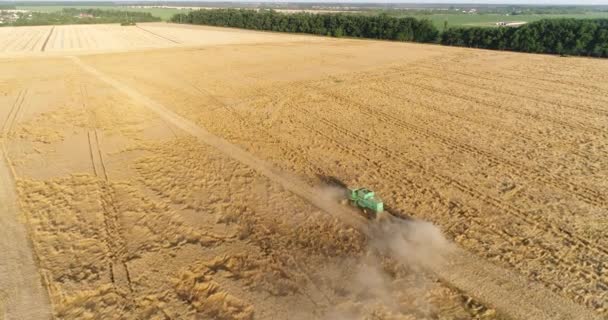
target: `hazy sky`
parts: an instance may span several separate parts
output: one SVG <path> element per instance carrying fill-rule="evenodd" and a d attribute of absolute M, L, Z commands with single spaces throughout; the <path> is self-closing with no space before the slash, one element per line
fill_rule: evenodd
<path fill-rule="evenodd" d="M 603 4 L 608 5 L 608 0 L 240 0 L 245 2 L 334 2 L 332 3 L 341 2 L 355 2 L 378 3 L 472 3 L 477 4 L 481 3 L 494 4 L 533 4 L 556 5 L 565 4 L 576 5 Z M 175 0 L 178 1 L 225 1 L 238 2 L 239 0 Z M 145 0 L 130 0 L 133 1 L 147 1 Z M 161 0 L 148 0 L 151 1 L 163 1 Z M 117 2 L 121 0 L 113 0 Z M 172 0 L 164 0 L 168 2 Z"/>
<path fill-rule="evenodd" d="M 407 1 L 408 0 L 400 1 L 377 1 L 371 0 L 362 2 L 376 2 L 380 3 L 387 2 L 419 3 L 477 3 L 500 4 L 534 4 L 555 5 L 564 4 L 577 5 L 600 4 L 604 4 L 608 5 L 608 0 L 467 0 L 429 0 Z M 321 2 L 325 2 L 322 0 L 318 1 Z"/>
<path fill-rule="evenodd" d="M 396 2 L 429 3 L 480 3 L 501 4 L 505 3 L 512 4 L 547 4 L 551 5 L 566 4 L 608 4 L 608 0 L 535 0 L 491 0 L 479 1 L 473 0 L 469 1 L 463 0 L 437 0 L 431 1 L 421 0 L 419 1 L 394 1 Z M 385 1 L 369 1 L 372 2 L 387 2 Z"/>
<path fill-rule="evenodd" d="M 608 0 L 174 0 L 177 1 L 188 1 L 207 2 L 212 1 L 216 2 L 220 1 L 237 2 L 318 2 L 347 3 L 351 2 L 378 3 L 455 3 L 478 4 L 522 4 L 555 5 L 608 5 Z M 157 2 L 166 1 L 171 2 L 171 0 L 123 0 L 126 1 L 152 1 Z M 21 2 L 30 1 L 67 1 L 65 0 L 20 0 Z M 103 0 L 66 0 L 69 1 L 105 1 Z M 107 1 L 122 1 L 120 0 L 104 0 Z"/>
<path fill-rule="evenodd" d="M 202 2 L 209 1 L 222 1 L 237 2 L 241 1 L 246 2 L 330 2 L 334 3 L 338 2 L 343 3 L 354 2 L 377 3 L 456 3 L 479 4 L 532 4 L 555 5 L 562 5 L 566 4 L 571 5 L 608 5 L 608 0 L 174 0 L 177 1 L 198 1 Z M 158 2 L 163 0 L 148 0 Z M 133 1 L 147 1 L 145 0 L 130 0 Z M 116 2 L 121 0 L 112 0 Z M 164 0 L 170 2 L 172 0 Z"/>
<path fill-rule="evenodd" d="M 495 4 L 532 4 L 555 5 L 569 4 L 570 5 L 588 5 L 592 4 L 599 5 L 608 5 L 608 0 L 408 0 L 333 0 L 244 0 L 247 1 L 274 2 L 355 2 L 378 3 L 450 3 Z"/>

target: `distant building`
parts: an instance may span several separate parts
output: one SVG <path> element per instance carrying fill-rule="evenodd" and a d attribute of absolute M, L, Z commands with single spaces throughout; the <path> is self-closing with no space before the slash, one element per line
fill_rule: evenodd
<path fill-rule="evenodd" d="M 496 26 L 503 27 L 518 27 L 523 25 L 527 23 L 528 22 L 506 22 L 503 21 L 495 23 Z"/>
<path fill-rule="evenodd" d="M 82 19 L 83 18 L 93 18 L 95 17 L 91 14 L 84 13 L 80 13 L 78 16 L 78 18 Z"/>
<path fill-rule="evenodd" d="M 0 10 L 0 24 L 2 24 L 11 23 L 17 21 L 20 17 L 21 14 L 25 14 L 29 11 L 23 10 Z"/>

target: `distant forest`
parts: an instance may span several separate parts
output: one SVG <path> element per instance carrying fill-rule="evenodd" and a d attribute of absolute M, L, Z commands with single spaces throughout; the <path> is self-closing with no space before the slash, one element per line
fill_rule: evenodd
<path fill-rule="evenodd" d="M 392 17 L 384 14 L 373 16 L 342 14 L 317 14 L 305 13 L 285 14 L 270 10 L 218 9 L 216 10 L 198 10 L 183 14 L 174 15 L 171 19 L 172 22 L 284 32 L 304 33 L 340 37 L 368 38 L 429 43 L 438 43 L 446 45 L 537 53 L 608 57 L 608 19 L 544 19 L 515 28 L 511 27 L 448 28 L 441 33 L 429 20 L 409 17 Z"/>
<path fill-rule="evenodd" d="M 12 24 L 13 26 L 44 25 L 79 24 L 119 23 L 128 24 L 138 22 L 153 22 L 160 21 L 160 18 L 152 16 L 149 12 L 132 12 L 113 10 L 65 8 L 57 12 L 32 12 L 30 16 L 24 14 Z"/>
<path fill-rule="evenodd" d="M 255 30 L 264 30 L 284 32 L 303 33 L 341 37 L 354 37 L 419 42 L 435 42 L 439 36 L 439 32 L 429 20 L 423 20 L 410 17 L 398 18 L 385 15 L 368 16 L 360 15 L 330 14 L 316 14 L 306 13 L 284 14 L 271 10 L 260 10 L 217 9 L 219 10 L 202 10 L 192 11 L 187 14 L 178 14 L 172 17 L 172 22 L 243 28 Z"/>
<path fill-rule="evenodd" d="M 517 28 L 502 27 L 498 28 L 450 28 L 442 33 L 440 42 L 445 45 L 460 46 L 500 50 L 507 50 L 523 52 L 602 57 L 608 57 L 608 19 L 546 19 L 527 24 Z"/>

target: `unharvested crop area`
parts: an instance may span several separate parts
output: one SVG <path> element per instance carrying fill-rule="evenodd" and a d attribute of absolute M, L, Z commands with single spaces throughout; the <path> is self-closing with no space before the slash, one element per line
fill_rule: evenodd
<path fill-rule="evenodd" d="M 117 24 L 95 25 L 68 25 L 25 27 L 8 27 L 0 28 L 0 55 L 31 54 L 35 53 L 99 51 L 106 52 L 110 50 L 119 51 L 149 48 L 157 48 L 181 46 L 214 45 L 253 43 L 282 42 L 293 40 L 293 36 L 278 37 L 272 34 L 265 34 L 246 32 L 235 32 L 231 30 L 209 27 L 203 28 L 177 27 L 159 23 L 139 23 L 135 26 L 121 26 Z M 301 41 L 306 38 L 297 37 Z"/>
<path fill-rule="evenodd" d="M 56 26 L 47 44 L 56 54 L 28 57 L 4 52 L 0 62 L 0 120 L 4 158 L 0 163 L 2 212 L 0 249 L 12 258 L 0 261 L 0 318 L 49 318 L 266 319 L 605 319 L 608 315 L 608 221 L 608 64 L 605 60 L 506 53 L 391 42 L 346 40 L 220 29 L 151 24 L 141 30 L 115 26 Z M 369 221 L 339 202 L 339 194 L 319 177 L 335 177 L 350 186 L 367 186 L 377 191 L 398 218 Z M 19 38 L 1 28 L 0 42 L 14 49 Z M 15 29 L 43 40 L 45 27 Z M 143 47 L 164 47 L 130 52 L 134 43 L 139 38 Z M 106 52 L 84 53 L 91 48 Z"/>

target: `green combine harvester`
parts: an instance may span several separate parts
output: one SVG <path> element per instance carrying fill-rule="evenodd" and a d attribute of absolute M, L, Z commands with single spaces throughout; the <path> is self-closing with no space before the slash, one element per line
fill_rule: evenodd
<path fill-rule="evenodd" d="M 375 196 L 374 192 L 366 188 L 359 188 L 355 189 L 348 189 L 348 198 L 351 205 L 361 208 L 365 212 L 370 211 L 377 215 L 384 211 L 384 206 L 382 200 Z"/>

